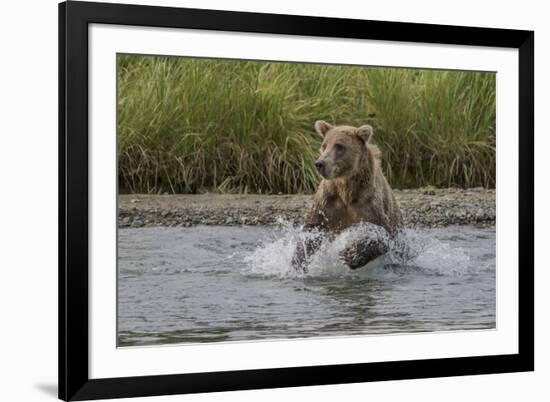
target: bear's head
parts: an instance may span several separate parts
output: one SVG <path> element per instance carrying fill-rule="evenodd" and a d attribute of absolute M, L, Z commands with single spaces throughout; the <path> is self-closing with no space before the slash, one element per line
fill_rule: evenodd
<path fill-rule="evenodd" d="M 315 163 L 315 166 L 322 177 L 328 180 L 347 176 L 351 176 L 361 168 L 366 168 L 365 164 L 372 163 L 373 159 L 368 157 L 369 149 L 368 143 L 373 133 L 373 128 L 369 125 L 364 125 L 358 128 L 350 126 L 333 126 L 324 121 L 318 121 L 314 124 L 316 130 L 323 140 L 321 147 L 320 156 Z"/>

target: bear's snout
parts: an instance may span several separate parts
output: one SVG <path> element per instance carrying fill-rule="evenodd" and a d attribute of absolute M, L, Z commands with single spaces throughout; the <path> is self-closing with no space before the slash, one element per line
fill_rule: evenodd
<path fill-rule="evenodd" d="M 319 174 L 325 178 L 327 178 L 326 165 L 325 161 L 321 159 L 320 159 L 315 162 L 315 166 Z"/>

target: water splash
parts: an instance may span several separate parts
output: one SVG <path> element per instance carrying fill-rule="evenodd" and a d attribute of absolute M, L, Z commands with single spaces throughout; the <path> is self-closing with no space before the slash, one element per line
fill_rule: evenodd
<path fill-rule="evenodd" d="M 324 238 L 317 252 L 310 258 L 307 273 L 295 269 L 291 263 L 297 244 L 316 237 L 319 233 L 303 231 L 301 226 L 295 226 L 281 218 L 278 222 L 278 229 L 265 238 L 260 240 L 258 247 L 244 257 L 246 275 L 286 278 L 312 276 L 357 276 L 364 277 L 374 276 L 415 274 L 432 275 L 448 275 L 457 276 L 462 275 L 471 269 L 470 257 L 465 250 L 438 238 L 444 229 L 402 229 L 395 238 L 388 240 L 389 253 L 357 270 L 351 270 L 340 260 L 339 253 L 352 242 L 363 238 L 372 231 L 372 225 L 356 225 L 342 232 L 333 239 Z"/>

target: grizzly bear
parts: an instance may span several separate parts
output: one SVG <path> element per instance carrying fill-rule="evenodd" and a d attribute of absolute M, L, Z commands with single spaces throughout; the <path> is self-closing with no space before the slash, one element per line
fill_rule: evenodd
<path fill-rule="evenodd" d="M 304 229 L 310 231 L 316 228 L 332 237 L 355 224 L 365 224 L 369 229 L 365 238 L 348 245 L 340 254 L 340 259 L 353 270 L 388 252 L 388 238 L 395 236 L 402 222 L 401 212 L 390 187 L 383 174 L 380 164 L 381 153 L 378 147 L 369 143 L 373 133 L 371 125 L 364 125 L 358 128 L 347 126 L 333 126 L 324 121 L 316 121 L 315 128 L 322 139 L 320 156 L 314 165 L 323 178 L 314 197 L 312 206 L 306 218 Z M 293 258 L 293 266 L 305 268 L 304 264 L 308 256 L 312 255 L 320 245 L 322 239 L 318 237 L 303 244 L 299 243 Z"/>

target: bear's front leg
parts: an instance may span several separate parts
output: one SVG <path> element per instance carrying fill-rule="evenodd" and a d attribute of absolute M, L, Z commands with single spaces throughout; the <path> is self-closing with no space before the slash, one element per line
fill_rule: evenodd
<path fill-rule="evenodd" d="M 307 273 L 307 264 L 309 259 L 318 249 L 322 242 L 322 238 L 321 234 L 317 234 L 311 238 L 307 237 L 304 241 L 298 240 L 294 254 L 291 262 L 292 266 L 295 270 L 301 270 L 305 273 Z"/>
<path fill-rule="evenodd" d="M 369 233 L 360 239 L 354 241 L 338 254 L 340 258 L 350 269 L 356 269 L 363 266 L 389 251 L 389 247 L 388 242 L 389 238 L 386 231 L 382 228 L 378 226 L 372 225 L 374 227 L 368 230 Z"/>

